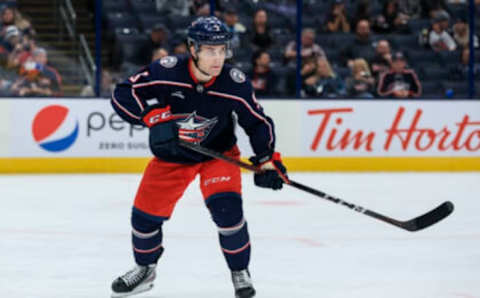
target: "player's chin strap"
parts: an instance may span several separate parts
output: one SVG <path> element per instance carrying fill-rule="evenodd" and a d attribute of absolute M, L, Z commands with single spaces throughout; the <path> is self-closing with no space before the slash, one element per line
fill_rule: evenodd
<path fill-rule="evenodd" d="M 198 62 L 198 58 L 193 55 L 191 55 L 192 57 L 192 59 L 196 68 L 203 74 L 207 76 L 212 76 L 212 75 L 206 72 L 199 67 Z"/>

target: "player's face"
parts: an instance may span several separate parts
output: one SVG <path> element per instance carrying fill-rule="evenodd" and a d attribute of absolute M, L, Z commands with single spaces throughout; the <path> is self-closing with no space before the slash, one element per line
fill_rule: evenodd
<path fill-rule="evenodd" d="M 199 52 L 197 53 L 198 57 L 198 64 L 200 68 L 204 71 L 208 73 L 212 76 L 218 76 L 222 70 L 226 56 L 226 45 L 202 45 Z"/>

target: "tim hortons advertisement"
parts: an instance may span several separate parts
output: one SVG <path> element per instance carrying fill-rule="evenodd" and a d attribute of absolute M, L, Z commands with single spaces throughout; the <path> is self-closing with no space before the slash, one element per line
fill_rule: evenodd
<path fill-rule="evenodd" d="M 398 101 L 372 101 L 368 102 L 343 101 L 331 103 L 313 102 L 303 104 L 301 120 L 302 124 L 302 133 L 301 156 L 480 156 L 480 103 L 472 101 L 453 101 L 449 102 L 413 101 L 406 102 Z"/>
<path fill-rule="evenodd" d="M 148 144 L 148 135 L 147 130 L 141 127 L 133 126 L 123 121 L 112 109 L 108 100 L 97 99 L 93 100 L 89 99 L 55 100 L 38 99 L 36 100 L 28 100 L 10 101 L 10 109 L 15 118 L 11 118 L 10 145 L 9 156 L 16 157 L 144 157 L 150 155 Z"/>

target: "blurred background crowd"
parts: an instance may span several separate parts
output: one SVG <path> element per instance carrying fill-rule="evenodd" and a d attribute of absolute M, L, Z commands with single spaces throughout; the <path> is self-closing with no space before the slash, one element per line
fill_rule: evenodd
<path fill-rule="evenodd" d="M 474 14 L 477 20 L 473 41 L 470 37 L 468 0 L 303 0 L 302 27 L 297 27 L 297 1 L 287 0 L 262 1 L 258 0 L 102 0 L 100 16 L 97 3 L 92 0 L 18 0 L 14 1 L 0 1 L 0 96 L 94 96 L 95 56 L 96 52 L 95 35 L 95 17 L 101 17 L 102 34 L 100 96 L 109 97 L 114 84 L 152 61 L 171 54 L 187 55 L 186 29 L 195 17 L 209 15 L 212 8 L 216 15 L 224 20 L 234 34 L 234 56 L 229 62 L 240 68 L 250 77 L 258 97 L 292 97 L 296 95 L 297 57 L 296 32 L 301 31 L 301 98 L 468 98 L 468 87 L 470 48 L 474 49 L 474 73 L 477 95 L 480 91 L 480 47 L 478 35 L 480 31 L 480 0 L 475 0 Z"/>

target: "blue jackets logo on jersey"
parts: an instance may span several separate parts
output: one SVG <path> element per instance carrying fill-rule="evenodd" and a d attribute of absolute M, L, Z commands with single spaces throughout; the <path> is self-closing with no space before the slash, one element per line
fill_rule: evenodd
<path fill-rule="evenodd" d="M 180 138 L 181 139 L 190 142 L 198 144 L 205 140 L 212 129 L 218 121 L 217 117 L 210 119 L 205 118 L 197 115 L 195 111 L 190 114 L 187 114 L 187 117 L 183 120 L 177 120 L 176 123 L 179 129 L 178 133 Z M 179 117 L 176 114 L 175 117 Z"/>

